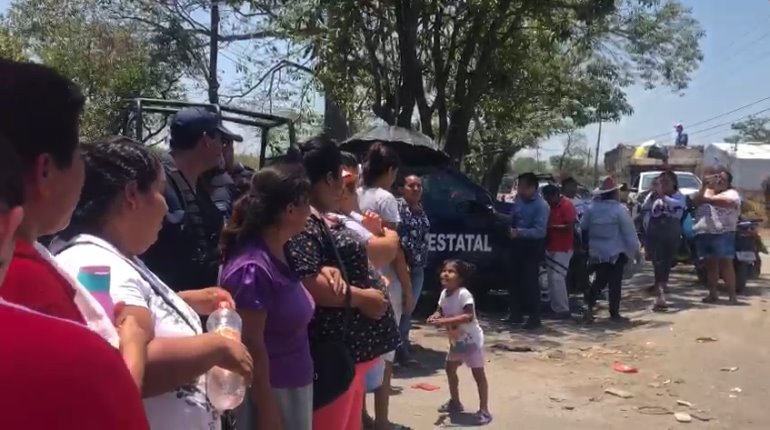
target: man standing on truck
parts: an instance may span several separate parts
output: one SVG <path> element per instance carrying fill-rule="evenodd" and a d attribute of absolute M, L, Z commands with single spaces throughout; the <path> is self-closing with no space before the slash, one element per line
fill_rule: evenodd
<path fill-rule="evenodd" d="M 517 192 L 512 211 L 512 226 L 509 233 L 512 240 L 511 253 L 511 269 L 509 283 L 509 314 L 503 321 L 514 324 L 524 323 L 524 313 L 530 315 L 523 327 L 527 329 L 536 329 L 541 327 L 539 268 L 544 256 L 545 240 L 550 209 L 548 205 L 538 191 L 538 177 L 532 172 L 519 175 L 517 183 Z"/>
<path fill-rule="evenodd" d="M 675 125 L 676 135 L 674 145 L 676 147 L 688 147 L 688 135 L 683 130 L 683 124 L 679 123 Z"/>

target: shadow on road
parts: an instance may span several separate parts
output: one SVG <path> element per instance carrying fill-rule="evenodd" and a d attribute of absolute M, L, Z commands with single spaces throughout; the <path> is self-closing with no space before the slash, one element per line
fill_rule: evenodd
<path fill-rule="evenodd" d="M 698 311 L 724 305 L 726 301 L 715 304 L 706 304 L 701 301 L 707 294 L 706 289 L 698 283 L 693 266 L 677 266 L 672 271 L 667 296 L 669 307 L 667 311 L 659 313 L 652 311 L 654 296 L 646 290 L 653 285 L 653 277 L 651 265 L 647 264 L 643 271 L 623 283 L 623 296 L 621 304 L 621 312 L 631 319 L 629 323 L 614 323 L 609 321 L 606 301 L 600 301 L 595 311 L 596 319 L 592 324 L 584 324 L 581 317 L 583 301 L 581 296 L 576 295 L 571 298 L 575 309 L 571 320 L 544 320 L 543 328 L 533 331 L 525 331 L 518 326 L 499 321 L 507 312 L 508 297 L 506 293 L 498 291 L 491 292 L 477 301 L 477 312 L 486 337 L 486 345 L 500 351 L 521 352 L 557 348 L 567 341 L 594 343 L 606 342 L 628 330 L 643 328 L 657 328 L 672 325 L 665 315 L 691 311 Z M 755 296 L 770 293 L 770 283 L 767 279 L 751 280 L 746 289 L 745 296 Z M 432 365 L 442 370 L 445 351 L 437 352 L 439 362 Z M 423 309 L 435 309 L 435 304 L 423 304 Z M 420 321 L 415 321 L 415 326 L 420 327 L 425 318 L 421 314 Z M 425 334 L 429 336 L 444 336 L 439 332 Z M 429 296 L 420 300 L 433 300 Z"/>
<path fill-rule="evenodd" d="M 396 366 L 394 370 L 394 377 L 397 379 L 411 379 L 424 377 L 433 375 L 444 371 L 446 355 L 446 350 L 436 350 L 415 345 L 412 351 L 412 357 L 416 363 L 414 366 Z"/>

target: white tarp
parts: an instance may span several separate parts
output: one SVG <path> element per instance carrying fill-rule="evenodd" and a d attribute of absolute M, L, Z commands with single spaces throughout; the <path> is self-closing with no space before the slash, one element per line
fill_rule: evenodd
<path fill-rule="evenodd" d="M 706 146 L 703 154 L 704 158 L 703 162 L 705 167 L 723 166 L 729 169 L 733 177 L 733 186 L 739 190 L 748 191 L 761 191 L 763 181 L 770 176 L 770 144 L 756 143 L 713 143 Z"/>

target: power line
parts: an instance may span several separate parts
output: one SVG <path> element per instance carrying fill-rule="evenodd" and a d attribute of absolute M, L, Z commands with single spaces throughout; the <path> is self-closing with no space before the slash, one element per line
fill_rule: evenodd
<path fill-rule="evenodd" d="M 700 130 L 697 130 L 688 134 L 692 135 L 716 129 L 722 127 L 726 125 L 730 125 L 741 120 L 760 114 L 766 112 L 770 111 L 770 107 L 762 110 L 755 112 L 749 114 L 730 121 Z"/>
<path fill-rule="evenodd" d="M 739 107 L 732 110 L 712 117 L 695 123 L 691 125 L 688 125 L 688 127 L 693 127 L 704 124 L 742 110 L 752 106 L 756 105 L 765 101 L 770 100 L 770 96 L 768 96 L 750 103 Z M 671 132 L 666 132 L 638 140 L 641 142 L 652 140 L 657 138 L 669 136 Z"/>
<path fill-rule="evenodd" d="M 764 16 L 764 19 L 760 20 L 757 24 L 750 29 L 734 39 L 724 48 L 718 48 L 719 52 L 729 52 L 728 58 L 720 59 L 717 58 L 719 66 L 711 70 L 717 72 L 716 74 L 711 73 L 701 78 L 707 78 L 708 82 L 713 81 L 713 77 L 719 77 L 724 68 L 723 66 L 728 63 L 729 60 L 735 57 L 739 53 L 743 52 L 747 48 L 761 41 L 770 35 L 770 31 L 762 34 L 759 38 L 755 39 L 750 42 L 737 47 L 737 49 L 731 52 L 728 50 L 748 36 L 752 35 L 757 29 L 761 28 L 767 24 L 768 18 Z M 650 96 L 656 95 L 668 88 L 660 86 L 650 92 Z M 703 79 L 701 79 L 690 88 L 702 86 Z"/>

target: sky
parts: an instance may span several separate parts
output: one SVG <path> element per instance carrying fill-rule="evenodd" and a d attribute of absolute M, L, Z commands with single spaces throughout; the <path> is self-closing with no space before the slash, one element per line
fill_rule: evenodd
<path fill-rule="evenodd" d="M 673 139 L 673 126 L 681 122 L 689 136 L 689 145 L 701 145 L 720 141 L 731 134 L 730 123 L 747 115 L 770 108 L 770 99 L 710 121 L 704 121 L 770 96 L 770 88 L 767 84 L 767 77 L 770 70 L 770 3 L 766 0 L 682 0 L 685 5 L 692 8 L 694 17 L 699 21 L 706 34 L 700 43 L 704 58 L 683 96 L 662 88 L 646 91 L 641 88 L 630 88 L 626 93 L 635 113 L 614 124 L 603 124 L 601 139 L 601 153 L 614 147 L 619 143 L 638 144 L 653 136 L 664 135 L 655 139 L 668 145 Z M 543 143 L 539 150 L 541 159 L 562 153 L 564 137 L 560 136 Z M 590 145 L 595 148 L 599 126 L 593 125 L 583 130 Z"/>
<path fill-rule="evenodd" d="M 619 143 L 637 144 L 654 137 L 660 142 L 668 144 L 673 138 L 673 124 L 682 123 L 689 135 L 691 145 L 701 145 L 719 141 L 732 134 L 729 124 L 748 115 L 770 108 L 770 87 L 767 83 L 770 70 L 770 0 L 680 0 L 691 9 L 707 35 L 700 42 L 704 59 L 683 94 L 675 94 L 664 88 L 650 90 L 634 87 L 627 90 L 629 100 L 634 109 L 634 114 L 623 118 L 620 122 L 602 125 L 601 152 L 611 149 Z M 541 144 L 536 154 L 525 152 L 520 155 L 536 155 L 543 159 L 562 153 L 564 137 L 557 136 Z M 225 56 L 221 61 L 221 80 L 225 83 L 235 80 L 235 62 Z M 593 125 L 583 130 L 591 147 L 597 143 L 598 125 Z M 0 14 L 9 6 L 11 0 L 0 0 Z M 318 96 L 314 105 L 321 108 L 323 99 Z M 722 115 L 749 104 L 753 105 L 726 115 Z M 764 98 L 768 100 L 752 104 Z"/>

